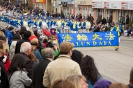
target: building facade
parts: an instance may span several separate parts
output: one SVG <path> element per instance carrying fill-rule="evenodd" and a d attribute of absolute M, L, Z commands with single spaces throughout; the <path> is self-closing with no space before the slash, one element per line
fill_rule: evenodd
<path fill-rule="evenodd" d="M 103 15 L 101 16 L 107 18 L 108 16 L 108 19 L 111 14 L 113 18 L 113 22 L 118 22 L 119 21 L 121 16 L 123 17 L 124 21 L 125 21 L 127 15 L 129 15 L 130 19 L 133 19 L 132 15 L 133 11 L 133 0 L 124 0 L 126 1 L 122 0 L 92 0 L 92 7 L 94 10 L 94 15 L 95 13 L 94 18 L 97 18 L 98 16 L 99 15 Z M 96 22 L 96 19 L 95 20 Z"/>

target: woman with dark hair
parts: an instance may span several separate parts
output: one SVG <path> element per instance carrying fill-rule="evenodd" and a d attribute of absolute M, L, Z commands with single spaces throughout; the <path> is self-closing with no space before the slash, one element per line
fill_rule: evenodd
<path fill-rule="evenodd" d="M 13 38 L 13 40 L 11 44 L 9 54 L 10 59 L 11 61 L 15 53 L 16 44 L 18 40 L 21 40 L 21 36 L 19 34 L 15 34 Z"/>
<path fill-rule="evenodd" d="M 73 60 L 79 64 L 80 66 L 82 58 L 84 57 L 82 53 L 81 52 L 77 50 L 73 50 L 72 53 L 72 57 L 71 55 L 72 60 Z"/>
<path fill-rule="evenodd" d="M 88 85 L 89 85 L 88 88 L 93 88 L 95 83 L 96 82 L 102 78 L 95 65 L 94 60 L 91 56 L 86 55 L 82 60 L 81 63 L 81 68 L 82 74 L 86 77 Z"/>
<path fill-rule="evenodd" d="M 27 71 L 24 69 L 25 59 L 23 55 L 21 54 L 15 54 L 12 60 L 12 62 L 9 68 L 9 77 L 10 75 L 9 82 L 10 88 L 25 88 L 25 86 L 30 86 L 30 85 L 32 81 L 27 75 Z"/>

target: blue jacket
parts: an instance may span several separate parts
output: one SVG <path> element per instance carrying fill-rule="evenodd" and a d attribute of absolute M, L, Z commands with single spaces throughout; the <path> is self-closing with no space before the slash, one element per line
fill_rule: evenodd
<path fill-rule="evenodd" d="M 7 39 L 8 37 L 8 43 L 10 47 L 13 37 L 12 33 L 8 30 L 5 31 L 5 32 Z"/>
<path fill-rule="evenodd" d="M 40 63 L 42 60 L 42 58 L 40 53 L 36 48 L 34 51 L 34 54 L 39 61 Z"/>
<path fill-rule="evenodd" d="M 89 85 L 88 88 L 94 88 L 94 84 L 92 84 L 90 80 L 87 80 L 87 84 Z M 99 76 L 97 81 L 102 79 L 101 76 Z"/>

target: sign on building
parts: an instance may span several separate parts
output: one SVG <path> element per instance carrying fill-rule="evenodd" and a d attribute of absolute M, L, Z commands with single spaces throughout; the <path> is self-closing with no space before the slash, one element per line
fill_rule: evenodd
<path fill-rule="evenodd" d="M 118 1 L 110 1 L 109 4 L 109 9 L 121 9 L 121 3 Z"/>
<path fill-rule="evenodd" d="M 109 2 L 104 2 L 104 8 L 107 9 L 109 8 Z"/>
<path fill-rule="evenodd" d="M 96 1 L 98 2 L 92 2 L 92 8 L 103 8 L 102 3 L 101 1 Z"/>
<path fill-rule="evenodd" d="M 128 9 L 128 2 L 121 2 L 121 9 L 126 10 Z"/>
<path fill-rule="evenodd" d="M 133 10 L 133 1 L 130 1 L 128 4 L 128 8 L 129 10 Z"/>

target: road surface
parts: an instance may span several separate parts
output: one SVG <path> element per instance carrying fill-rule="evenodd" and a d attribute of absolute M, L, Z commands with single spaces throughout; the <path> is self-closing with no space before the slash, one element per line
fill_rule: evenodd
<path fill-rule="evenodd" d="M 119 51 L 115 51 L 114 48 L 115 47 L 104 47 L 88 48 L 77 48 L 77 50 L 79 50 L 85 54 L 85 55 L 89 55 L 93 57 L 95 61 L 97 67 L 99 71 L 103 77 L 104 78 L 110 80 L 112 82 L 121 82 L 126 84 L 130 83 L 129 82 L 130 71 L 133 66 L 133 38 L 131 38 L 121 37 L 121 40 L 120 47 Z"/>

